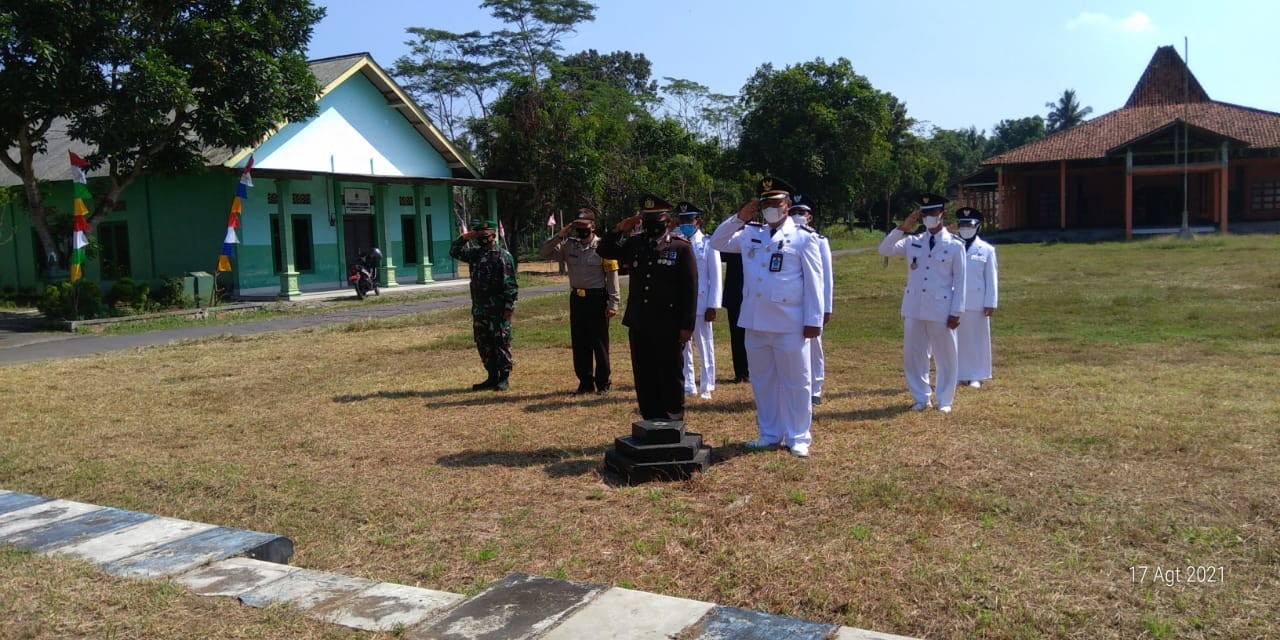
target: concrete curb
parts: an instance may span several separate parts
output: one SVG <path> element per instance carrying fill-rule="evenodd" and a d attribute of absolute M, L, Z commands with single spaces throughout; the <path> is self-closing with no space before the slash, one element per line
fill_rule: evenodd
<path fill-rule="evenodd" d="M 255 608 L 286 604 L 312 618 L 361 630 L 403 632 L 406 638 L 421 640 L 574 640 L 651 640 L 677 638 L 684 640 L 758 639 L 765 640 L 905 640 L 909 638 L 632 590 L 515 573 L 504 578 L 473 597 L 287 566 L 294 544 L 285 537 L 16 492 L 0 490 L 0 543 L 52 556 L 62 555 L 88 560 L 109 573 L 144 579 L 172 579 L 199 595 L 235 598 Z"/>

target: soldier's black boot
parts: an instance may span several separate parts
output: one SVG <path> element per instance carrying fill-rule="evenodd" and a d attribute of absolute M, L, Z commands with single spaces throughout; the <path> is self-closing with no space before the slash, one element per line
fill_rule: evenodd
<path fill-rule="evenodd" d="M 498 376 L 496 383 L 492 388 L 497 391 L 506 391 L 509 387 L 509 371 L 503 371 Z"/>
<path fill-rule="evenodd" d="M 478 391 L 492 389 L 496 388 L 499 380 L 497 372 L 490 371 L 486 380 L 482 382 L 472 385 L 472 391 Z"/>

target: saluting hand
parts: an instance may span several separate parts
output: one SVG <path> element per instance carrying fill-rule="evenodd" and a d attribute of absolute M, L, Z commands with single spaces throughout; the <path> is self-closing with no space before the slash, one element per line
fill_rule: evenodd
<path fill-rule="evenodd" d="M 755 217 L 759 209 L 759 201 L 755 199 L 752 199 L 741 208 L 737 213 L 737 217 L 744 222 L 749 222 Z"/>
<path fill-rule="evenodd" d="M 919 224 L 922 213 L 922 209 L 916 208 L 903 222 L 898 228 L 905 232 L 910 232 L 915 230 Z"/>
<path fill-rule="evenodd" d="M 643 219 L 643 215 L 638 213 L 633 216 L 625 218 L 616 225 L 615 230 L 622 233 L 628 232 L 636 226 L 642 223 Z"/>

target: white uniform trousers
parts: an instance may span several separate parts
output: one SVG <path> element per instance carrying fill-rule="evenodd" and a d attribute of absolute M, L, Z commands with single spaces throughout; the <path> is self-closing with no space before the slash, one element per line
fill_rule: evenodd
<path fill-rule="evenodd" d="M 684 389 L 686 394 L 692 394 L 697 390 L 701 393 L 710 393 L 715 390 L 716 371 L 713 338 L 713 331 L 714 323 L 698 318 L 696 322 L 692 339 L 684 345 L 683 355 L 684 359 Z M 693 350 L 694 343 L 696 343 L 701 365 L 701 372 L 700 385 L 695 382 L 695 374 Z"/>
<path fill-rule="evenodd" d="M 822 338 L 820 335 L 818 338 L 809 339 L 810 346 L 811 392 L 812 396 L 820 397 L 823 391 L 825 375 L 825 357 Z"/>
<path fill-rule="evenodd" d="M 964 311 L 960 317 L 960 327 L 956 330 L 958 347 L 958 380 L 969 381 L 980 381 L 992 378 L 992 358 L 990 328 L 990 318 L 981 311 Z"/>
<path fill-rule="evenodd" d="M 809 341 L 799 332 L 782 334 L 748 329 L 745 333 L 745 346 L 747 350 L 750 379 L 757 409 L 757 420 L 760 440 L 770 444 L 778 443 L 790 447 L 797 445 L 809 445 L 811 441 L 812 404 L 810 390 L 810 364 Z"/>
<path fill-rule="evenodd" d="M 957 344 L 955 331 L 948 329 L 945 321 L 929 321 L 912 318 L 904 318 L 904 371 L 909 389 L 916 403 L 928 403 L 931 390 L 929 382 L 929 361 L 932 356 L 936 372 L 936 407 L 951 406 L 956 390 L 957 378 Z"/>

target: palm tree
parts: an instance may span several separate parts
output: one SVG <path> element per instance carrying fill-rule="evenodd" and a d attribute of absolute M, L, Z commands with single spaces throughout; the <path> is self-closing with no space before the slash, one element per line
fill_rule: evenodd
<path fill-rule="evenodd" d="M 1088 115 L 1092 113 L 1092 107 L 1085 107 L 1081 108 L 1076 96 L 1074 89 L 1066 89 L 1056 103 L 1052 102 L 1045 103 L 1046 107 L 1050 109 L 1046 122 L 1046 131 L 1051 132 L 1062 131 L 1082 123 Z"/>

